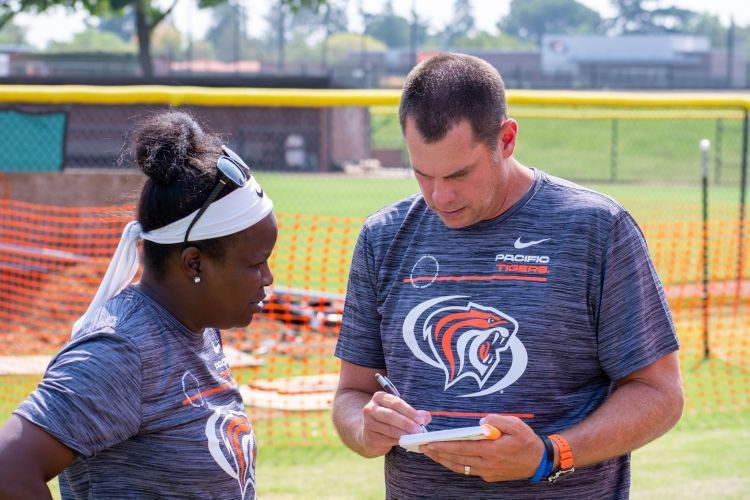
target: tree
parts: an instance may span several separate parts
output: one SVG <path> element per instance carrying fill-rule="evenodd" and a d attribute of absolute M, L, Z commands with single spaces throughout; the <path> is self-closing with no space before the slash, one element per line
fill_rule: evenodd
<path fill-rule="evenodd" d="M 530 41 L 511 36 L 504 33 L 493 35 L 485 31 L 480 31 L 471 35 L 458 36 L 450 47 L 454 49 L 481 49 L 524 50 L 534 49 L 534 43 Z"/>
<path fill-rule="evenodd" d="M 327 64 L 327 48 L 326 41 L 331 34 L 345 31 L 348 23 L 346 12 L 346 6 L 342 0 L 329 0 L 324 3 L 320 2 L 315 5 L 297 5 L 287 2 L 278 2 L 275 7 L 271 9 L 266 17 L 267 22 L 270 28 L 266 33 L 265 41 L 267 53 L 276 53 L 276 63 L 279 68 L 283 68 L 287 60 L 302 64 L 314 64 L 319 55 L 321 62 L 321 66 Z"/>
<path fill-rule="evenodd" d="M 213 16 L 214 22 L 206 34 L 206 40 L 210 42 L 213 46 L 218 59 L 225 62 L 238 61 L 246 58 L 247 49 L 249 45 L 245 31 L 245 17 L 244 10 L 238 3 L 232 2 L 228 2 L 217 7 L 213 12 Z"/>
<path fill-rule="evenodd" d="M 23 45 L 27 44 L 25 31 L 15 23 L 9 22 L 0 29 L 0 45 Z"/>
<path fill-rule="evenodd" d="M 20 12 L 39 14 L 54 6 L 62 6 L 74 9 L 83 9 L 95 16 L 99 16 L 111 14 L 122 14 L 127 7 L 133 8 L 135 20 L 135 26 L 138 43 L 138 52 L 141 69 L 144 76 L 149 77 L 153 76 L 153 64 L 151 56 L 151 38 L 154 30 L 173 10 L 178 0 L 169 0 L 170 4 L 165 7 L 160 7 L 155 0 L 18 0 L 14 2 L 6 0 L 0 0 L 0 28 Z M 294 12 L 303 7 L 307 7 L 317 10 L 328 0 L 279 0 Z M 223 3 L 228 0 L 198 0 L 198 8 L 213 7 Z"/>
<path fill-rule="evenodd" d="M 410 32 L 412 28 L 410 21 L 403 17 L 395 14 L 392 3 L 390 0 L 385 5 L 381 13 L 373 15 L 365 15 L 367 22 L 365 30 L 365 34 L 373 37 L 385 43 L 388 47 L 393 48 L 408 47 L 410 40 Z M 420 24 L 416 27 L 417 31 L 417 39 L 422 39 L 426 36 L 427 30 L 426 25 Z"/>
<path fill-rule="evenodd" d="M 711 41 L 711 47 L 727 47 L 729 29 L 722 24 L 718 16 L 706 13 L 701 13 L 692 17 L 676 28 L 676 32 L 693 35 L 700 35 L 708 37 Z"/>
<path fill-rule="evenodd" d="M 204 61 L 217 59 L 216 55 L 216 51 L 213 44 L 205 40 L 195 40 L 191 41 L 189 39 L 185 49 L 184 56 L 180 58 L 181 60 L 198 61 L 202 60 Z"/>
<path fill-rule="evenodd" d="M 352 55 L 362 51 L 371 52 L 384 52 L 387 48 L 383 42 L 370 36 L 352 33 L 342 33 L 333 34 L 329 39 L 328 44 L 329 57 L 332 63 L 337 64 L 345 63 L 354 56 Z"/>
<path fill-rule="evenodd" d="M 630 33 L 641 33 L 646 34 L 672 32 L 678 32 L 680 26 L 687 24 L 696 13 L 690 10 L 674 7 L 656 7 L 650 10 L 643 6 L 645 0 L 609 0 L 619 14 L 608 22 L 611 31 L 617 34 Z"/>
<path fill-rule="evenodd" d="M 329 36 L 338 33 L 347 32 L 349 23 L 346 8 L 346 4 L 336 3 L 330 1 L 326 3 L 324 8 L 323 21 L 324 26 Z"/>
<path fill-rule="evenodd" d="M 169 61 L 173 61 L 182 59 L 183 52 L 182 48 L 184 38 L 181 32 L 171 23 L 161 23 L 154 31 L 152 35 L 152 55 L 167 59 Z"/>
<path fill-rule="evenodd" d="M 133 6 L 135 16 L 135 24 L 138 42 L 140 64 L 144 76 L 149 77 L 153 76 L 153 63 L 151 55 L 151 38 L 155 29 L 172 11 L 176 5 L 177 0 L 173 0 L 169 6 L 163 9 L 156 6 L 154 0 L 109 0 L 109 2 L 115 12 L 121 12 L 127 6 Z M 198 0 L 198 4 L 199 8 L 210 7 L 220 4 L 223 0 Z M 98 2 L 107 2 L 108 0 L 95 0 Z M 82 0 L 86 2 L 94 0 Z"/>
<path fill-rule="evenodd" d="M 326 5 L 323 21 L 325 32 L 325 36 L 322 43 L 321 52 L 321 66 L 326 67 L 328 64 L 328 45 L 330 37 L 335 34 L 346 32 L 348 25 L 348 18 L 346 12 L 346 5 L 335 5 L 330 2 Z"/>
<path fill-rule="evenodd" d="M 0 2 L 0 26 L 20 12 L 39 14 L 54 6 L 63 6 L 72 9 L 82 9 L 94 16 L 101 17 L 122 15 L 128 7 L 133 10 L 135 21 L 135 29 L 137 37 L 139 61 L 143 75 L 149 77 L 153 75 L 153 65 L 151 57 L 151 38 L 154 30 L 172 11 L 176 4 L 177 0 L 172 0 L 172 3 L 165 8 L 159 8 L 154 0 L 22 0 L 13 3 L 7 2 Z M 199 0 L 199 6 L 204 7 L 211 6 L 220 3 L 225 0 Z"/>
<path fill-rule="evenodd" d="M 473 15 L 473 8 L 471 0 L 454 0 L 454 16 L 446 27 L 444 31 L 445 47 L 453 47 L 459 37 L 467 38 L 474 29 L 475 23 Z"/>
<path fill-rule="evenodd" d="M 271 8 L 266 18 L 268 25 L 270 28 L 267 34 L 266 42 L 270 52 L 276 51 L 276 64 L 279 70 L 283 69 L 285 62 L 286 45 L 290 37 L 289 33 L 291 26 L 291 9 L 289 5 L 279 0 L 276 6 Z"/>
<path fill-rule="evenodd" d="M 72 40 L 65 42 L 52 41 L 47 47 L 47 51 L 51 53 L 70 53 L 93 52 L 100 52 L 105 50 L 109 53 L 135 53 L 135 46 L 124 41 L 114 33 L 101 31 L 94 27 L 88 26 L 85 30 L 74 34 Z"/>
<path fill-rule="evenodd" d="M 118 14 L 114 14 L 112 13 L 100 16 L 100 22 L 98 26 L 99 30 L 113 33 L 119 36 L 123 41 L 128 42 L 132 41 L 135 37 L 135 30 L 133 8 L 129 6 L 124 8 L 122 13 Z"/>
<path fill-rule="evenodd" d="M 538 45 L 543 35 L 548 33 L 553 34 L 589 33 L 598 31 L 603 23 L 601 17 L 597 12 L 574 0 L 511 0 L 509 14 L 498 23 L 499 31 L 523 38 L 528 38 Z"/>

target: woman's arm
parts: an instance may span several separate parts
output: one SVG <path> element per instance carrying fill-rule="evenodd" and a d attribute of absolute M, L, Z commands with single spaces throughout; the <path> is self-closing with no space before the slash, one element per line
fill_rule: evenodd
<path fill-rule="evenodd" d="M 13 414 L 0 432 L 0 498 L 7 499 L 52 498 L 46 483 L 55 477 L 75 459 L 74 452 L 41 428 L 22 417 Z"/>

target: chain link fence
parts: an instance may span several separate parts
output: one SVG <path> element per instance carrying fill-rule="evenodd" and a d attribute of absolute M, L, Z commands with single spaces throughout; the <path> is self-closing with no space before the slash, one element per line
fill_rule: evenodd
<path fill-rule="evenodd" d="M 243 93 L 228 95 L 237 103 L 177 102 L 252 164 L 263 186 L 274 200 L 281 235 L 271 262 L 276 281 L 265 311 L 248 328 L 225 331 L 227 355 L 261 442 L 309 444 L 336 441 L 328 414 L 339 362 L 332 356 L 340 324 L 350 256 L 362 221 L 370 212 L 418 189 L 410 173 L 396 113 L 397 95 L 331 93 L 312 96 L 301 92 L 268 96 L 249 106 Z M 523 163 L 603 191 L 621 201 L 640 222 L 665 288 L 682 346 L 680 354 L 688 399 L 687 412 L 710 415 L 750 409 L 750 253 L 745 249 L 750 231 L 745 221 L 744 192 L 747 151 L 747 114 L 739 102 L 729 99 L 719 102 L 664 96 L 660 105 L 635 95 L 626 104 L 611 98 L 598 104 L 561 94 L 554 103 L 547 94 L 531 94 L 510 100 L 510 115 L 520 123 L 516 157 Z M 108 189 L 106 175 L 84 189 L 78 182 L 53 183 L 48 171 L 57 171 L 55 179 L 78 179 L 87 172 L 110 172 L 113 176 L 136 171 L 124 148 L 130 129 L 149 114 L 169 108 L 170 103 L 121 94 L 118 103 L 9 101 L 0 106 L 0 125 L 6 141 L 0 160 L 0 182 L 4 199 L 0 199 L 0 316 L 7 329 L 0 335 L 1 409 L 7 415 L 37 383 L 50 357 L 67 340 L 72 322 L 84 311 L 97 286 L 124 224 L 133 217 L 133 204 L 102 206 L 102 193 Z M 697 143 L 705 137 L 711 141 L 708 191 L 701 190 L 701 157 Z M 76 207 L 49 205 L 50 191 L 65 189 L 76 191 Z M 18 200 L 19 184 L 28 184 L 31 171 L 46 179 Z M 196 94 L 203 98 L 214 95 L 207 89 Z M 708 217 L 703 220 L 704 199 Z"/>

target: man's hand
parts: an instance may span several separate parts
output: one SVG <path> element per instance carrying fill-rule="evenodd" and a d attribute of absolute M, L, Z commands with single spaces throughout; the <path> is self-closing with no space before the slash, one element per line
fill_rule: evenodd
<path fill-rule="evenodd" d="M 625 454 L 651 441 L 671 428 L 681 416 L 684 401 L 677 352 L 672 352 L 619 380 L 617 388 L 603 404 L 587 418 L 570 428 L 556 430 L 564 433 L 572 451 L 575 467 L 583 467 Z M 497 441 L 431 443 L 420 448 L 428 456 L 455 472 L 464 473 L 464 467 L 469 465 L 472 474 L 489 481 L 524 479 L 531 477 L 541 461 L 544 445 L 529 427 L 517 418 L 488 415 L 485 421 L 504 433 Z M 558 451 L 555 449 L 555 465 L 558 461 Z"/>
<path fill-rule="evenodd" d="M 502 432 L 501 437 L 495 440 L 436 442 L 421 446 L 420 451 L 430 458 L 456 473 L 465 474 L 467 465 L 470 469 L 470 475 L 478 476 L 488 482 L 528 479 L 535 473 L 545 451 L 543 442 L 528 425 L 518 418 L 496 415 L 489 415 L 480 422 L 492 425 Z"/>
<path fill-rule="evenodd" d="M 342 361 L 339 384 L 333 401 L 333 422 L 343 442 L 350 448 L 364 457 L 373 457 L 385 455 L 394 446 L 398 444 L 399 437 L 406 434 L 422 432 L 421 425 L 426 425 L 432 420 L 428 411 L 416 410 L 400 398 L 382 391 L 375 378 L 375 373 L 384 373 L 385 369 L 373 369 Z"/>
<path fill-rule="evenodd" d="M 398 397 L 378 390 L 362 410 L 362 426 L 361 441 L 364 447 L 379 455 L 385 454 L 394 446 L 398 444 L 399 439 L 402 435 L 419 433 L 423 431 L 421 426 L 429 423 L 431 419 L 429 412 L 416 410 Z"/>

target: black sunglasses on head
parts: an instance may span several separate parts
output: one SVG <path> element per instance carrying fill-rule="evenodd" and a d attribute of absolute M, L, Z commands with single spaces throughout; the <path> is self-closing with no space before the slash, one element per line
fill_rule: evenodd
<path fill-rule="evenodd" d="M 207 209 L 216 199 L 224 187 L 230 182 L 239 187 L 244 186 L 249 180 L 251 176 L 250 169 L 244 161 L 234 152 L 223 144 L 221 147 L 223 154 L 218 158 L 216 166 L 219 173 L 219 178 L 216 184 L 204 203 L 191 222 L 186 231 L 184 243 L 189 242 L 189 235 L 192 228 Z"/>

